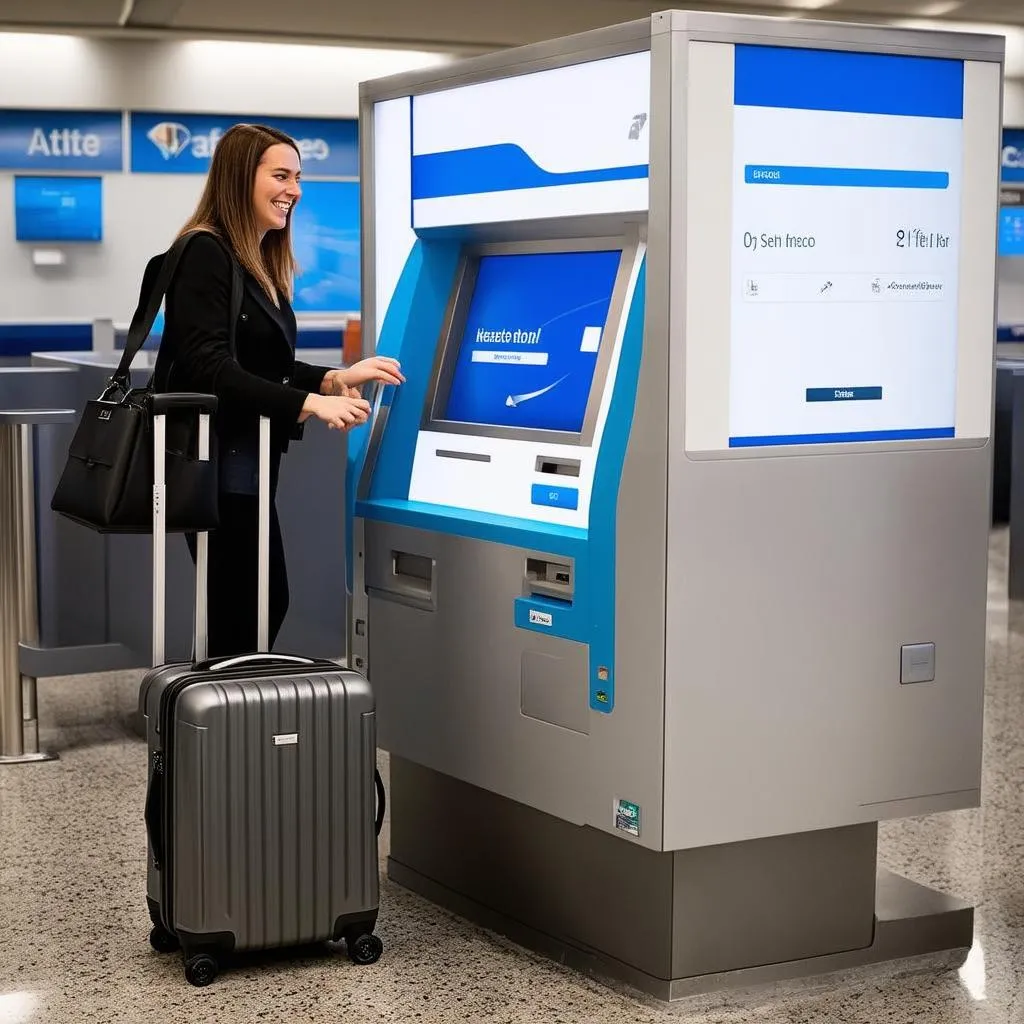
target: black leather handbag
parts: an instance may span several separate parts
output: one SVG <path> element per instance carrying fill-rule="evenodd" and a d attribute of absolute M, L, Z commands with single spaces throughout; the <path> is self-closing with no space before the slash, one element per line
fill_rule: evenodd
<path fill-rule="evenodd" d="M 190 232 L 177 240 L 164 256 L 154 286 L 143 294 L 132 320 L 121 361 L 100 397 L 87 403 L 70 446 L 66 465 L 51 501 L 51 510 L 101 533 L 151 533 L 153 518 L 153 412 L 154 378 L 141 388 L 131 388 L 131 364 L 147 339 L 182 254 L 198 232 Z M 167 415 L 166 484 L 166 520 L 168 532 L 197 532 L 215 529 L 218 524 L 218 459 L 212 438 L 208 460 L 198 459 L 199 413 L 216 407 L 216 398 L 196 395 L 197 402 L 174 402 Z M 242 272 L 234 257 L 230 305 L 230 344 L 234 353 L 234 334 L 242 300 Z"/>

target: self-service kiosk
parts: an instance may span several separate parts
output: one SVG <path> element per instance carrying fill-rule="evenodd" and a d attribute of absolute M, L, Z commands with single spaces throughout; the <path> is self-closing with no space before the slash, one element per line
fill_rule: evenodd
<path fill-rule="evenodd" d="M 887 871 L 876 862 L 878 821 L 977 805 L 980 788 L 1002 39 L 810 22 L 670 12 L 640 22 L 363 85 L 364 347 L 400 358 L 408 383 L 383 393 L 370 430 L 351 439 L 352 657 L 377 690 L 380 745 L 391 753 L 391 878 L 467 915 L 582 967 L 617 975 L 667 999 L 737 981 L 765 980 L 971 947 L 972 909 Z"/>

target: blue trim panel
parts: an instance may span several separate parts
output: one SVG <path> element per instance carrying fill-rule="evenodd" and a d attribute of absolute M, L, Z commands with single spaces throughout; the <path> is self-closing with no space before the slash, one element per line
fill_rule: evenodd
<path fill-rule="evenodd" d="M 366 519 L 517 547 L 528 548 L 577 559 L 585 558 L 588 532 L 581 528 L 536 523 L 535 521 L 452 507 L 405 500 L 372 498 L 355 504 L 355 514 Z"/>
<path fill-rule="evenodd" d="M 997 328 L 996 340 L 999 342 L 1024 341 L 1024 324 L 1016 324 L 1014 325 L 1002 325 Z"/>
<path fill-rule="evenodd" d="M 42 324 L 16 324 L 0 325 L 0 357 L 27 356 L 35 352 L 54 351 L 91 351 L 93 343 L 91 323 L 50 325 Z"/>
<path fill-rule="evenodd" d="M 296 349 L 337 349 L 340 353 L 343 343 L 343 330 L 339 327 L 301 327 L 297 328 L 296 343 Z"/>
<path fill-rule="evenodd" d="M 432 339 L 438 338 L 458 262 L 460 248 L 458 243 L 429 243 L 431 258 L 427 260 L 423 242 L 417 239 L 406 262 L 381 327 L 376 353 L 400 359 L 408 381 L 401 388 L 385 387 L 381 405 L 389 408 L 389 422 L 382 442 L 377 465 L 389 469 L 373 474 L 374 495 L 407 498 L 415 445 L 402 450 L 398 426 L 413 427 L 404 437 L 414 438 L 431 372 L 433 345 L 407 344 L 409 334 L 416 334 L 418 343 L 423 334 Z M 365 425 L 349 431 L 347 442 L 346 503 L 346 574 L 350 593 L 353 584 L 352 532 L 357 490 L 369 439 L 370 427 Z"/>
<path fill-rule="evenodd" d="M 414 156 L 412 163 L 412 197 L 416 200 L 553 186 L 648 178 L 650 168 L 645 164 L 564 172 L 550 172 L 543 169 L 518 145 L 506 143 L 495 145 Z"/>
<path fill-rule="evenodd" d="M 590 557 L 587 577 L 582 577 L 577 566 L 576 593 L 580 593 L 581 583 L 589 587 L 594 596 L 594 628 L 590 651 L 590 707 L 596 711 L 610 713 L 615 705 L 616 566 L 617 511 L 620 483 L 633 419 L 643 346 L 646 300 L 646 255 L 640 268 L 627 319 L 613 393 L 596 465 L 590 507 Z M 603 670 L 608 678 L 600 678 Z"/>
<path fill-rule="evenodd" d="M 728 447 L 733 448 L 792 445 L 829 444 L 859 442 L 916 440 L 954 438 L 956 429 L 952 427 L 893 430 L 787 435 L 774 435 L 739 437 L 730 437 Z"/>
<path fill-rule="evenodd" d="M 590 640 L 590 630 L 585 616 L 580 613 L 580 609 L 572 602 L 549 598 L 533 596 L 535 597 L 518 597 L 514 602 L 514 611 L 515 625 L 519 628 L 585 644 Z M 541 621 L 531 620 L 531 612 L 538 613 L 542 616 L 550 616 L 550 625 Z"/>
<path fill-rule="evenodd" d="M 954 119 L 963 119 L 964 62 L 937 58 L 749 45 L 735 46 L 734 97 L 735 105 Z"/>
<path fill-rule="evenodd" d="M 383 436 L 371 485 L 370 497 L 377 499 L 407 499 L 415 452 L 415 443 L 431 378 L 436 346 L 442 330 L 461 255 L 461 241 L 425 241 L 418 239 L 414 245 L 383 323 L 377 353 L 400 359 L 407 383 L 391 390 L 388 423 Z"/>
<path fill-rule="evenodd" d="M 943 190 L 949 187 L 950 176 L 947 172 L 903 170 L 763 165 L 745 165 L 745 180 L 747 184 L 783 186 L 881 188 Z"/>

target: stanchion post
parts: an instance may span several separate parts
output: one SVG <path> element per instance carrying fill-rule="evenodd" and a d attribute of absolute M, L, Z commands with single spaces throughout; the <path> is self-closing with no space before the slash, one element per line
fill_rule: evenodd
<path fill-rule="evenodd" d="M 35 490 L 32 424 L 8 422 L 0 424 L 0 765 L 54 760 L 56 755 L 39 751 L 35 678 L 21 676 L 19 664 L 19 642 L 38 643 L 38 606 L 36 572 Z"/>

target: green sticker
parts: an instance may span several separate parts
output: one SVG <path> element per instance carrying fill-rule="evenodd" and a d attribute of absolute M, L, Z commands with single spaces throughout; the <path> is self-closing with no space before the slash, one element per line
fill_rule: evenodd
<path fill-rule="evenodd" d="M 615 805 L 615 828 L 636 837 L 640 836 L 640 805 L 619 798 Z"/>

